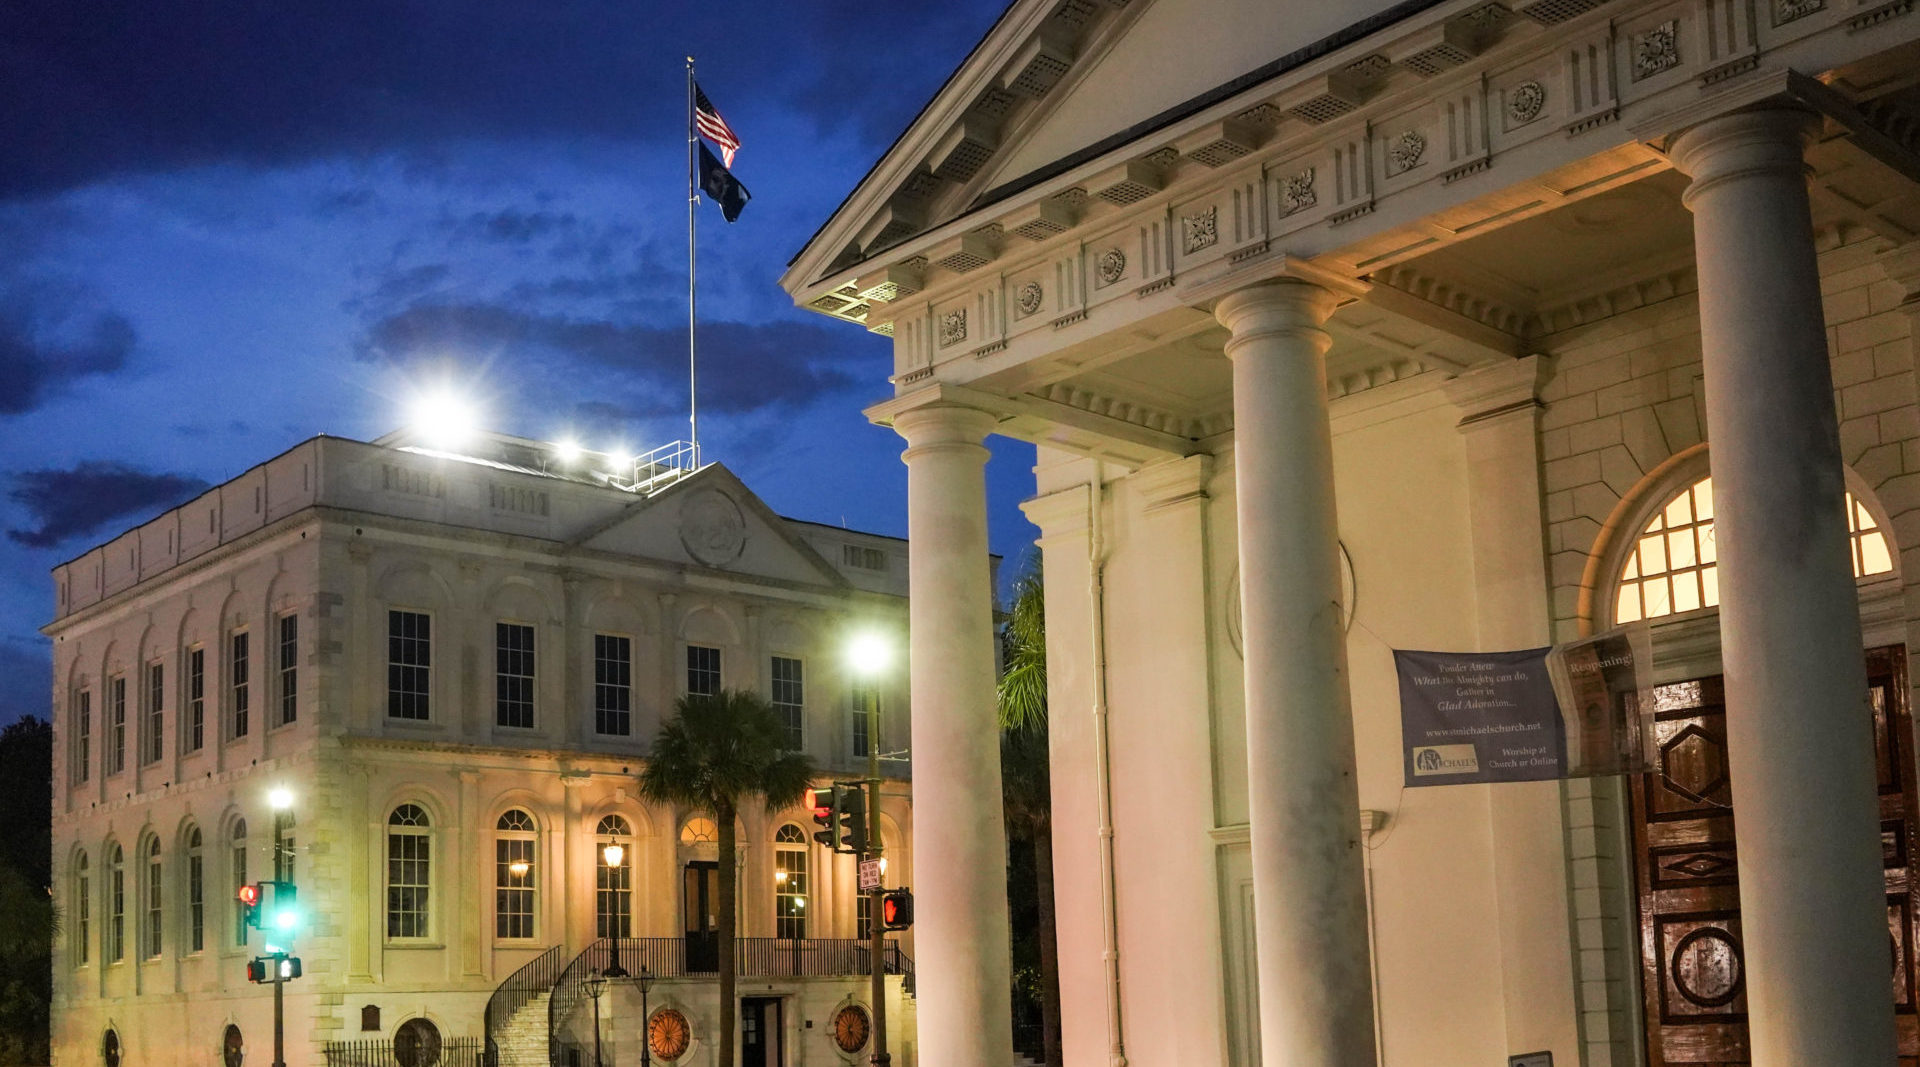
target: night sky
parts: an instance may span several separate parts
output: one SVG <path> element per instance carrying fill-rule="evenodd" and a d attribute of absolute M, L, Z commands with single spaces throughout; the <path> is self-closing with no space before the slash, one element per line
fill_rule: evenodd
<path fill-rule="evenodd" d="M 0 11 L 0 555 L 0 724 L 49 709 L 50 568 L 318 432 L 369 440 L 402 424 L 410 395 L 446 382 L 474 393 L 494 430 L 640 451 L 685 435 L 685 54 L 698 56 L 701 86 L 744 142 L 733 169 L 754 199 L 731 227 L 710 203 L 700 207 L 701 427 L 706 458 L 726 463 L 781 514 L 904 535 L 906 486 L 898 436 L 867 424 L 859 409 L 888 394 L 890 341 L 795 309 L 775 282 L 781 270 L 994 22 L 1001 0 L 898 4 L 881 24 L 859 6 L 803 2 L 676 3 L 498 0 L 12 0 Z M 993 546 L 1014 568 L 1034 534 L 1014 505 L 1031 490 L 1032 448 L 998 440 L 989 469 Z"/>

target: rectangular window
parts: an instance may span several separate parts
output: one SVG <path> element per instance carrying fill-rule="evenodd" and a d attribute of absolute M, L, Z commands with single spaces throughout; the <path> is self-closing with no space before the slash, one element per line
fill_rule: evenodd
<path fill-rule="evenodd" d="M 277 812 L 274 821 L 274 881 L 296 884 L 295 867 L 295 855 L 294 818 L 291 812 Z"/>
<path fill-rule="evenodd" d="M 776 937 L 784 939 L 804 939 L 807 935 L 806 911 L 807 895 L 807 854 L 803 848 L 780 848 L 775 853 L 776 865 L 775 880 Z"/>
<path fill-rule="evenodd" d="M 249 725 L 249 636 L 245 631 L 232 635 L 230 645 L 230 685 L 232 697 L 231 737 L 237 739 L 247 736 Z"/>
<path fill-rule="evenodd" d="M 852 709 L 850 723 L 850 734 L 852 741 L 853 756 L 864 759 L 869 754 L 871 717 L 870 710 L 870 699 L 877 707 L 878 693 L 870 687 L 856 685 L 852 692 Z"/>
<path fill-rule="evenodd" d="M 126 681 L 124 677 L 116 677 L 109 682 L 109 731 L 106 774 L 110 775 L 118 773 L 124 769 L 126 756 Z"/>
<path fill-rule="evenodd" d="M 500 939 L 530 939 L 534 937 L 534 894 L 535 886 L 534 853 L 535 841 L 531 838 L 502 838 L 496 841 L 496 937 Z"/>
<path fill-rule="evenodd" d="M 431 618 L 423 613 L 391 609 L 389 613 L 389 673 L 388 716 L 392 718 L 424 721 L 430 717 L 429 692 L 431 657 Z"/>
<path fill-rule="evenodd" d="M 279 619 L 279 643 L 278 654 L 280 722 L 283 726 L 297 720 L 298 672 L 298 616 L 289 614 Z"/>
<path fill-rule="evenodd" d="M 77 946 L 76 952 L 78 965 L 86 965 L 90 960 L 90 921 L 91 917 L 90 880 L 86 872 L 86 859 L 84 854 L 81 858 L 82 869 L 77 881 L 75 906 Z"/>
<path fill-rule="evenodd" d="M 628 736 L 631 729 L 631 640 L 625 637 L 597 633 L 594 638 L 595 658 L 595 731 L 601 735 Z"/>
<path fill-rule="evenodd" d="M 115 846 L 110 864 L 109 879 L 110 922 L 107 932 L 106 961 L 112 963 L 121 962 L 125 956 L 125 880 L 124 861 L 119 849 Z"/>
<path fill-rule="evenodd" d="M 188 858 L 188 897 L 189 927 L 188 931 L 189 951 L 196 953 L 203 950 L 205 937 L 204 910 L 204 862 L 197 846 Z"/>
<path fill-rule="evenodd" d="M 700 646 L 689 645 L 687 651 L 687 694 L 692 695 L 713 695 L 719 693 L 721 686 L 721 658 L 719 649 Z"/>
<path fill-rule="evenodd" d="M 390 832 L 388 838 L 388 937 L 393 938 L 419 938 L 428 936 L 428 907 L 430 838 L 424 833 Z"/>
<path fill-rule="evenodd" d="M 776 656 L 771 661 L 772 704 L 786 731 L 786 748 L 799 751 L 804 746 L 804 697 L 802 660 Z"/>
<path fill-rule="evenodd" d="M 157 842 L 150 853 L 146 879 L 147 901 L 143 951 L 145 958 L 151 959 L 159 957 L 162 951 L 164 888 L 162 865 L 158 855 Z"/>
<path fill-rule="evenodd" d="M 205 681 L 205 654 L 203 648 L 194 648 L 188 652 L 188 708 L 187 741 L 188 751 L 199 751 L 204 743 Z"/>
<path fill-rule="evenodd" d="M 144 740 L 143 764 L 152 764 L 160 761 L 164 754 L 164 666 L 156 663 L 148 666 L 147 723 Z"/>
<path fill-rule="evenodd" d="M 248 929 L 245 919 L 245 908 L 238 902 L 237 895 L 240 888 L 248 884 L 248 852 L 244 837 L 237 835 L 232 846 L 232 862 L 234 895 L 231 899 L 234 912 L 234 943 L 238 946 L 245 946 L 248 942 Z"/>
<path fill-rule="evenodd" d="M 91 756 L 91 692 L 83 689 L 76 696 L 76 711 L 75 768 L 74 779 L 76 783 L 83 783 L 89 780 Z"/>
<path fill-rule="evenodd" d="M 496 723 L 502 727 L 530 728 L 534 726 L 535 635 L 533 626 L 498 621 L 496 625 Z"/>

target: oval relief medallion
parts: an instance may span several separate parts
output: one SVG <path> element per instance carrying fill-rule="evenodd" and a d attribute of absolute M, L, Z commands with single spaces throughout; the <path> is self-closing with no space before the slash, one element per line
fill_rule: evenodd
<path fill-rule="evenodd" d="M 680 538 L 684 548 L 697 562 L 714 567 L 725 566 L 738 558 L 744 550 L 746 538 L 744 516 L 738 505 L 718 489 L 703 489 L 692 494 L 682 503 L 680 515 Z"/>

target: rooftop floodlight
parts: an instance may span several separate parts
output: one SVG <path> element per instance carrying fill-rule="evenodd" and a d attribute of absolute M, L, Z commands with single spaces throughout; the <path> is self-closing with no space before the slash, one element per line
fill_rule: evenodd
<path fill-rule="evenodd" d="M 579 461 L 583 453 L 582 446 L 574 438 L 564 438 L 555 444 L 555 456 L 562 465 L 572 465 Z"/>
<path fill-rule="evenodd" d="M 414 401 L 410 415 L 411 428 L 428 447 L 443 451 L 457 449 L 469 443 L 479 430 L 478 414 L 472 402 L 450 389 L 439 388 L 421 394 Z"/>
<path fill-rule="evenodd" d="M 886 670 L 892 659 L 892 647 L 886 637 L 877 632 L 869 631 L 855 635 L 849 643 L 847 649 L 848 664 L 855 674 L 867 678 L 877 677 Z"/>
<path fill-rule="evenodd" d="M 291 790 L 285 787 L 273 787 L 268 794 L 268 803 L 273 810 L 280 811 L 290 808 L 293 803 L 293 795 Z"/>

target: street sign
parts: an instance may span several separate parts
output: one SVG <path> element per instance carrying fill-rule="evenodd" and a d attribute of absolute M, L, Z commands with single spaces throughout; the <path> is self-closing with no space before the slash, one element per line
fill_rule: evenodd
<path fill-rule="evenodd" d="M 867 892 L 880 888 L 882 879 L 882 861 L 878 859 L 864 859 L 859 862 L 858 869 L 858 884 L 860 892 Z"/>

